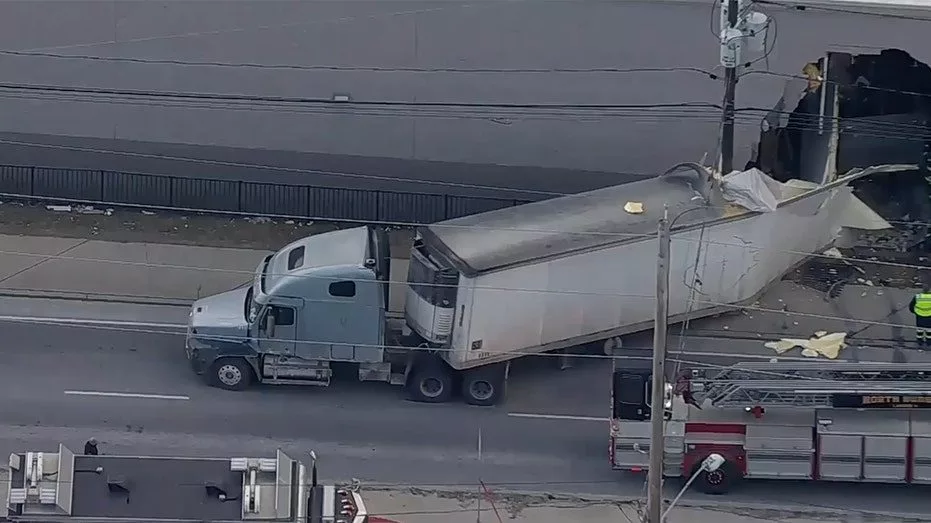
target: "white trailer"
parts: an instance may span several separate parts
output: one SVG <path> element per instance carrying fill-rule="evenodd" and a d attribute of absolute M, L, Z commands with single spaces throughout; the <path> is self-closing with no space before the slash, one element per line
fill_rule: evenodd
<path fill-rule="evenodd" d="M 655 271 L 658 248 L 655 230 L 664 211 L 673 219 L 669 296 L 670 322 L 705 316 L 754 298 L 809 255 L 830 246 L 854 208 L 882 227 L 889 226 L 849 193 L 848 181 L 870 174 L 866 171 L 823 185 L 797 181 L 782 184 L 753 169 L 714 182 L 691 175 L 671 174 L 664 177 L 447 221 L 422 228 L 411 257 L 410 287 L 405 308 L 408 325 L 430 344 L 448 349 L 439 353 L 452 369 L 459 371 L 507 361 L 517 357 L 600 341 L 650 328 L 654 319 Z M 643 203 L 643 214 L 625 213 L 625 202 Z M 738 192 L 752 197 L 729 202 L 723 196 Z M 689 300 L 695 280 L 701 285 L 698 299 Z M 426 279 L 440 287 L 418 287 Z"/>

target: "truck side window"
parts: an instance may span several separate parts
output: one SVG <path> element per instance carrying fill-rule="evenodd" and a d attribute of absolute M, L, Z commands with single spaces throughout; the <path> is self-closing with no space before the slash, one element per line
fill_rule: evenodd
<path fill-rule="evenodd" d="M 275 317 L 275 324 L 278 326 L 289 326 L 294 325 L 295 319 L 295 313 L 294 309 L 287 307 L 274 307 L 272 310 Z"/>
<path fill-rule="evenodd" d="M 304 262 L 305 246 L 298 246 L 291 250 L 288 255 L 288 270 L 294 270 L 301 267 Z"/>
<path fill-rule="evenodd" d="M 354 297 L 356 293 L 356 286 L 354 281 L 341 281 L 332 283 L 329 286 L 328 291 L 331 296 L 338 297 Z"/>

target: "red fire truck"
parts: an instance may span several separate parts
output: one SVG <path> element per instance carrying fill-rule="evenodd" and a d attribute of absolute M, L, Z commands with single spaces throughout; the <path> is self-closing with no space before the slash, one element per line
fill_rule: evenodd
<path fill-rule="evenodd" d="M 742 478 L 793 479 L 857 482 L 931 483 L 931 364 L 848 363 L 820 360 L 809 362 L 740 363 L 712 370 L 680 372 L 675 384 L 667 384 L 665 401 L 664 475 L 668 477 L 690 477 L 711 452 L 727 458 L 725 464 L 713 472 L 700 474 L 695 484 L 706 493 L 723 494 Z M 616 359 L 613 375 L 610 459 L 614 470 L 646 471 L 650 448 L 651 372 L 620 368 Z"/>

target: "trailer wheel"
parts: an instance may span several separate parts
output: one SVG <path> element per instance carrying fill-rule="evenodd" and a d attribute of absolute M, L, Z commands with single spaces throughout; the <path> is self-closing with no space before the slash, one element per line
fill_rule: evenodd
<path fill-rule="evenodd" d="M 701 472 L 696 481 L 698 487 L 704 494 L 721 495 L 729 492 L 734 483 L 737 479 L 737 471 L 731 462 L 726 462 L 713 472 Z"/>
<path fill-rule="evenodd" d="M 479 406 L 493 406 L 502 401 L 505 395 L 506 381 L 505 365 L 492 365 L 463 372 L 462 377 L 462 397 L 467 404 Z"/>
<path fill-rule="evenodd" d="M 409 377 L 408 386 L 408 393 L 411 400 L 426 403 L 442 403 L 447 402 L 451 399 L 453 391 L 453 380 L 449 369 L 440 362 L 424 362 L 417 365 Z"/>
<path fill-rule="evenodd" d="M 228 390 L 234 390 L 239 391 L 248 388 L 252 380 L 252 369 L 246 361 L 240 358 L 227 358 L 218 360 L 212 365 L 208 375 L 211 385 Z"/>

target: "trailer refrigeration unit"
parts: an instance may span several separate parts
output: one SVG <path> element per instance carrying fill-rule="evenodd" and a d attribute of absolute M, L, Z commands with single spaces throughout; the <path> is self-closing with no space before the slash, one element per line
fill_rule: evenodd
<path fill-rule="evenodd" d="M 360 380 L 384 381 L 406 386 L 413 399 L 430 402 L 449 401 L 457 388 L 469 404 L 492 405 L 502 400 L 511 359 L 586 344 L 602 344 L 624 334 L 650 328 L 653 314 L 653 280 L 657 243 L 654 231 L 667 206 L 671 216 L 689 210 L 674 226 L 671 270 L 674 275 L 697 274 L 705 300 L 686 311 L 687 278 L 674 277 L 669 293 L 673 320 L 706 315 L 752 298 L 809 254 L 832 244 L 851 203 L 858 203 L 842 179 L 824 187 L 806 182 L 778 183 L 756 169 L 716 180 L 704 173 L 673 173 L 637 182 L 460 218 L 422 227 L 411 251 L 403 319 L 388 315 L 390 260 L 385 232 L 373 227 L 360 227 L 312 236 L 293 243 L 260 261 L 252 286 L 198 300 L 190 312 L 186 349 L 193 368 L 214 385 L 239 390 L 252 383 L 328 385 L 335 369 L 347 368 Z M 628 202 L 642 203 L 642 212 L 624 210 Z"/>
<path fill-rule="evenodd" d="M 809 362 L 743 363 L 717 370 L 683 373 L 675 385 L 667 385 L 665 434 L 664 475 L 670 477 L 691 477 L 709 454 L 718 453 L 727 460 L 714 472 L 700 472 L 696 484 L 707 493 L 725 494 L 736 482 L 745 478 L 798 479 L 855 482 L 931 483 L 931 385 L 931 364 L 846 363 L 820 360 Z M 613 412 L 610 430 L 610 457 L 613 469 L 643 472 L 648 469 L 650 433 L 650 371 L 637 372 L 616 367 L 613 376 Z"/>

